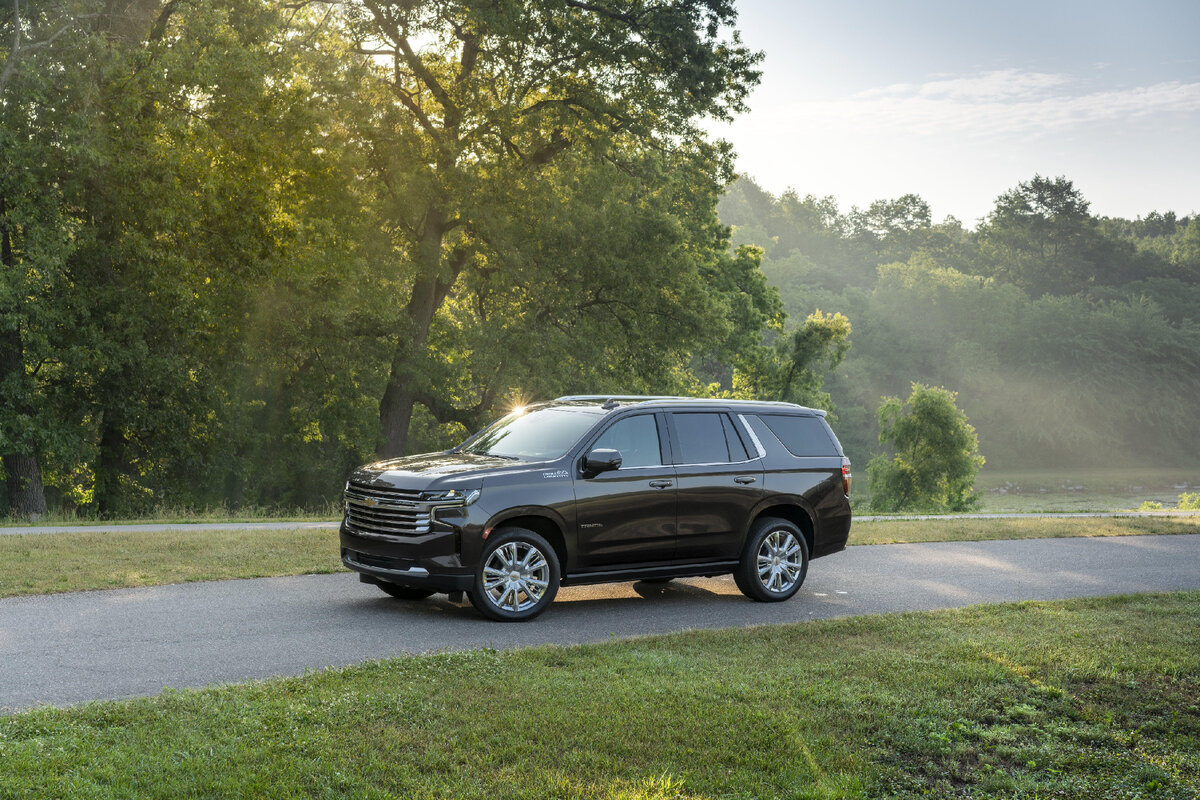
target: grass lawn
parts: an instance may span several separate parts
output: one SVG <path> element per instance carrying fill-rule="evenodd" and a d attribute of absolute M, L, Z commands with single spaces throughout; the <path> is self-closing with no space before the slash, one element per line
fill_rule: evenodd
<path fill-rule="evenodd" d="M 280 530 L 82 533 L 0 535 L 0 597 L 156 585 L 193 581 L 324 573 L 341 571 L 336 530 L 298 529 Z M 889 520 L 853 523 L 850 544 L 857 544 L 1121 535 L 1200 533 L 1200 516 L 1177 518 L 1155 518 L 971 520 L 950 518 L 926 521 Z"/>
<path fill-rule="evenodd" d="M 336 530 L 298 529 L 286 530 L 80 533 L 12 535 L 0 535 L 0 597 L 19 595 L 157 585 L 182 582 L 334 572 L 342 570 Z"/>
<path fill-rule="evenodd" d="M 739 630 L 697 632 L 587 646 L 455 653 L 386 661 L 289 678 L 63 709 L 40 709 L 0 719 L 0 798 L 154 797 L 573 798 L 783 798 L 890 797 L 1197 798 L 1200 788 L 1200 592 L 978 607 L 952 611 L 879 616 Z"/>

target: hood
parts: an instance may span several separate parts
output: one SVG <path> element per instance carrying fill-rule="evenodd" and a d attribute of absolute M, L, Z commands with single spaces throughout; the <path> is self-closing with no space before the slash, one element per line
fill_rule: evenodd
<path fill-rule="evenodd" d="M 468 474 L 515 466 L 521 462 L 491 456 L 457 452 L 442 452 L 409 456 L 376 462 L 361 467 L 353 477 L 368 482 L 386 483 L 401 488 L 425 488 L 437 478 Z"/>

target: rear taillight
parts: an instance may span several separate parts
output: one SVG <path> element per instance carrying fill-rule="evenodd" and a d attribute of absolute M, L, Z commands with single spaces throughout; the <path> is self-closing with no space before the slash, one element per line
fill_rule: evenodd
<path fill-rule="evenodd" d="M 842 476 L 845 496 L 849 496 L 851 492 L 852 477 L 851 472 L 851 463 L 848 458 L 842 457 Z"/>

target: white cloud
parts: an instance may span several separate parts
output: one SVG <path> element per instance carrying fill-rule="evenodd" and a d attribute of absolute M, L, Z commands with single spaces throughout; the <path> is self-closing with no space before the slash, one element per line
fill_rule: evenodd
<path fill-rule="evenodd" d="M 1193 113 L 1200 110 L 1200 83 L 1163 82 L 1141 87 L 1086 92 L 1070 75 L 1033 72 L 1013 69 L 958 76 L 941 76 L 920 84 L 899 84 L 867 90 L 842 100 L 802 102 L 786 110 L 787 121 L 798 128 L 831 130 L 889 130 L 920 135 L 964 133 L 987 136 L 1002 135 L 1031 136 L 1099 123 L 1118 122 L 1161 114 Z"/>

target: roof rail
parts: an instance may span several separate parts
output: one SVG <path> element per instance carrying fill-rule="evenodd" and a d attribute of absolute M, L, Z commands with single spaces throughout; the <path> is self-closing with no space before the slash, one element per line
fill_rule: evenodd
<path fill-rule="evenodd" d="M 624 401 L 665 400 L 678 400 L 695 399 L 679 396 L 647 395 L 592 394 L 594 395 L 574 395 L 562 396 L 555 398 L 555 402 L 564 401 L 605 401 L 609 400 Z"/>
<path fill-rule="evenodd" d="M 822 416 L 827 413 L 823 410 L 810 408 L 793 403 L 782 401 L 754 400 L 723 398 L 707 398 L 680 396 L 652 395 L 600 395 L 572 395 L 557 397 L 553 402 L 587 401 L 606 402 L 680 401 L 695 402 L 706 402 L 737 405 L 749 405 L 776 406 L 790 408 L 797 408 L 814 412 Z"/>

